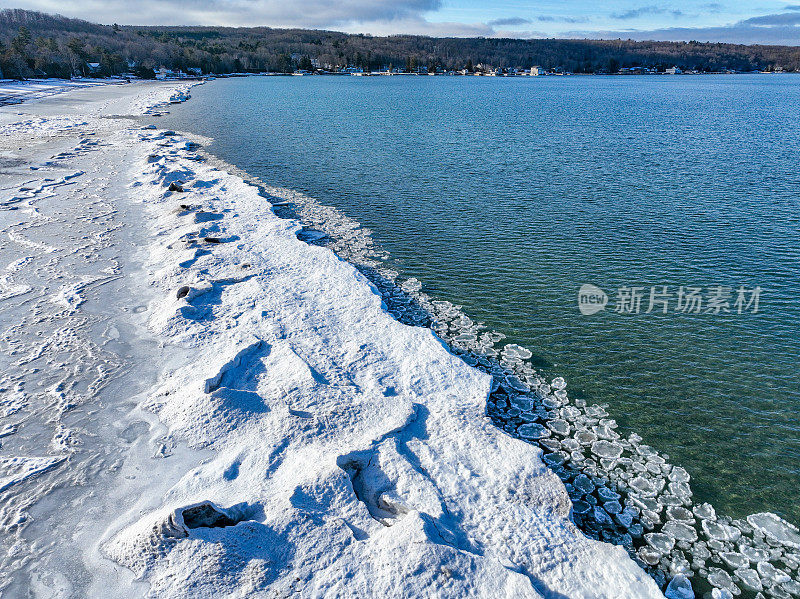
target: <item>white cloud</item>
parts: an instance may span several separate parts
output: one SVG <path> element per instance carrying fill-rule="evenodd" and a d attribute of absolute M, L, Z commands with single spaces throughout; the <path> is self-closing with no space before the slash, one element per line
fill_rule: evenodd
<path fill-rule="evenodd" d="M 99 0 L 62 1 L 46 0 L 20 0 L 13 2 L 13 7 L 61 14 L 95 22 L 108 23 L 165 25 L 192 24 L 239 26 L 270 26 L 283 27 L 340 28 L 347 24 L 421 20 L 425 13 L 438 10 L 441 6 L 441 0 L 309 0 L 300 2 L 289 0 Z M 12 7 L 12 3 L 1 1 L 0 7 Z"/>
<path fill-rule="evenodd" d="M 611 17 L 615 19 L 622 20 L 637 19 L 645 16 L 662 15 L 669 14 L 676 18 L 684 16 L 683 11 L 657 6 L 650 5 L 628 10 L 620 13 L 612 13 Z"/>
<path fill-rule="evenodd" d="M 559 37 L 570 37 L 592 39 L 619 39 L 673 41 L 683 41 L 716 42 L 742 44 L 766 44 L 800 46 L 800 26 L 795 25 L 799 20 L 786 15 L 777 14 L 751 18 L 728 25 L 712 27 L 676 27 L 647 30 L 638 30 L 634 29 L 603 31 L 575 31 L 565 32 Z"/>
<path fill-rule="evenodd" d="M 515 26 L 527 24 L 531 23 L 530 19 L 518 17 L 512 17 L 508 18 L 502 18 L 489 21 L 488 25 L 495 26 Z"/>
<path fill-rule="evenodd" d="M 800 24 L 800 13 L 796 12 L 786 13 L 774 14 L 750 18 L 740 23 L 743 25 L 747 25 L 763 27 L 786 26 L 788 25 L 795 26 Z"/>
<path fill-rule="evenodd" d="M 357 22 L 336 29 L 350 33 L 367 33 L 379 36 L 400 34 L 421 35 L 433 37 L 491 37 L 497 35 L 493 26 L 481 23 L 439 22 L 431 21 L 421 18 L 411 18 L 409 19 L 399 19 L 384 21 L 375 21 L 364 24 Z"/>

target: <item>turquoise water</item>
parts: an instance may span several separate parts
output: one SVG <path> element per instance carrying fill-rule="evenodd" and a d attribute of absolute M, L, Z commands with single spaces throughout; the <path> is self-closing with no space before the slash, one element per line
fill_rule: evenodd
<path fill-rule="evenodd" d="M 281 77 L 219 80 L 193 90 L 193 101 L 176 107 L 158 124 L 214 137 L 209 151 L 274 185 L 300 190 L 360 221 L 407 275 L 418 277 L 429 294 L 461 305 L 469 315 L 534 351 L 534 364 L 549 376 L 565 376 L 572 396 L 608 404 L 613 417 L 691 472 L 695 497 L 736 518 L 757 511 L 772 511 L 800 523 L 800 334 L 800 76 L 558 77 L 539 79 L 415 77 Z M 705 300 L 714 285 L 732 286 L 729 314 L 675 312 L 678 287 L 700 286 Z M 584 282 L 597 285 L 611 296 L 607 309 L 587 317 L 578 312 L 577 291 Z M 616 291 L 623 286 L 644 288 L 639 314 L 615 313 Z M 738 287 L 762 288 L 758 309 L 738 313 L 734 304 Z M 667 285 L 669 313 L 646 312 L 651 287 Z"/>

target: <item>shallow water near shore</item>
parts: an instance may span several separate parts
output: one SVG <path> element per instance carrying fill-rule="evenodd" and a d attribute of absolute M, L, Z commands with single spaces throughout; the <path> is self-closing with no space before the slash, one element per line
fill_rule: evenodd
<path fill-rule="evenodd" d="M 800 523 L 800 360 L 800 303 L 794 294 L 798 284 L 798 175 L 800 76 L 705 76 L 701 77 L 497 79 L 425 77 L 363 78 L 286 77 L 220 80 L 193 90 L 193 101 L 176 107 L 156 124 L 212 137 L 211 152 L 271 184 L 303 191 L 367 226 L 404 275 L 418 277 L 430 295 L 462 305 L 466 313 L 534 352 L 534 363 L 545 375 L 566 377 L 572 396 L 610 405 L 610 415 L 691 472 L 696 497 L 737 518 L 758 511 L 772 511 Z M 651 286 L 667 285 L 674 297 L 679 287 L 732 286 L 731 313 L 685 314 L 674 310 L 645 312 Z M 617 288 L 645 288 L 640 314 L 619 314 L 610 306 L 594 315 L 580 315 L 576 294 L 583 283 L 598 285 L 614 302 Z M 762 288 L 758 312 L 735 310 L 736 288 Z"/>

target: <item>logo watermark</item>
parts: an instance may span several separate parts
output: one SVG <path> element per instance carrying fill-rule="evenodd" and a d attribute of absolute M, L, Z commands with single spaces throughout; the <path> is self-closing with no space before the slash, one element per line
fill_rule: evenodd
<path fill-rule="evenodd" d="M 578 304 L 581 314 L 586 315 L 591 315 L 603 310 L 608 302 L 608 296 L 603 290 L 596 286 L 591 284 L 584 284 L 579 288 L 578 299 Z"/>
<path fill-rule="evenodd" d="M 674 313 L 695 314 L 758 313 L 762 288 L 758 286 L 751 288 L 741 285 L 737 288 L 721 285 L 710 285 L 706 287 L 657 285 L 649 287 L 623 286 L 617 289 L 612 295 L 614 299 L 610 301 L 609 296 L 604 290 L 592 284 L 582 284 L 578 292 L 578 307 L 581 315 L 592 315 L 604 310 L 608 307 L 610 311 L 623 314 Z"/>

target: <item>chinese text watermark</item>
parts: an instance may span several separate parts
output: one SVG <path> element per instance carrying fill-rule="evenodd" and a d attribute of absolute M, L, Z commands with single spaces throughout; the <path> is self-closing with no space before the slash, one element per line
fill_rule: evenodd
<path fill-rule="evenodd" d="M 607 309 L 614 312 L 623 314 L 672 313 L 698 314 L 747 313 L 758 313 L 762 288 L 758 286 L 750 288 L 743 285 L 736 287 L 721 285 L 710 285 L 706 287 L 657 285 L 648 287 L 622 286 L 609 296 L 603 289 L 591 284 L 585 284 L 580 287 L 578 294 L 578 306 L 582 315 L 590 315 Z"/>

